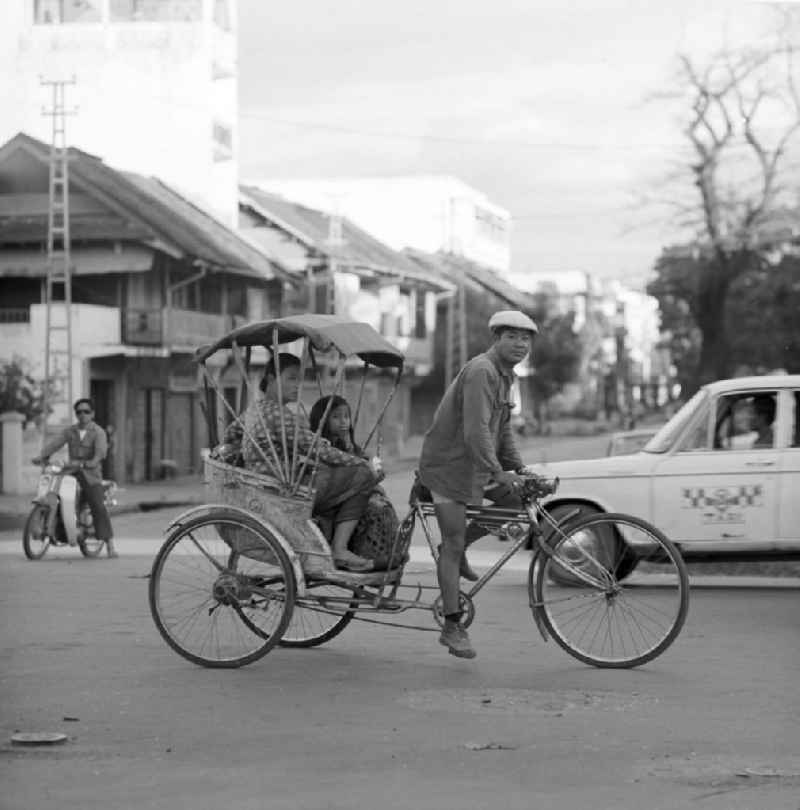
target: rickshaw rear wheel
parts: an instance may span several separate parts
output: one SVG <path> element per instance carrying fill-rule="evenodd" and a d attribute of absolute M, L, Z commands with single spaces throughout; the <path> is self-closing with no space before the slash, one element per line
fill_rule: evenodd
<path fill-rule="evenodd" d="M 321 645 L 337 636 L 349 625 L 356 611 L 352 609 L 343 610 L 343 605 L 339 602 L 325 604 L 325 597 L 343 599 L 352 597 L 349 607 L 355 608 L 357 604 L 355 590 L 328 583 L 318 583 L 312 582 L 306 584 L 307 596 L 297 599 L 290 624 L 279 642 L 280 646 L 290 648 L 309 648 Z"/>
<path fill-rule="evenodd" d="M 341 586 L 326 582 L 312 582 L 306 582 L 306 596 L 296 598 L 290 622 L 279 643 L 280 647 L 293 648 L 309 648 L 321 645 L 337 636 L 349 625 L 355 614 L 355 609 L 346 609 L 340 600 L 352 597 L 354 601 L 348 603 L 351 608 L 356 608 L 354 589 Z M 252 631 L 260 635 L 261 630 L 249 620 L 249 609 L 241 608 L 240 619 Z M 237 552 L 233 552 L 229 559 L 229 568 L 236 570 L 239 556 Z M 325 603 L 325 598 L 337 601 Z"/>
<path fill-rule="evenodd" d="M 174 651 L 193 663 L 210 668 L 236 668 L 256 661 L 277 645 L 290 623 L 296 595 L 295 575 L 289 558 L 280 543 L 262 523 L 235 510 L 216 509 L 213 514 L 198 515 L 176 526 L 169 534 L 154 560 L 149 581 L 149 603 L 152 616 L 161 636 Z M 232 555 L 233 546 L 247 551 Z"/>

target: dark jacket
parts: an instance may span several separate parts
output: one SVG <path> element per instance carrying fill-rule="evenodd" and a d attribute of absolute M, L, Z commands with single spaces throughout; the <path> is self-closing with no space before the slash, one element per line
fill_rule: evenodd
<path fill-rule="evenodd" d="M 102 461 L 106 457 L 108 446 L 106 432 L 94 422 L 87 424 L 85 437 L 81 440 L 77 423 L 66 428 L 57 436 L 45 445 L 42 451 L 41 456 L 46 458 L 66 444 L 68 448 L 69 461 L 78 465 L 84 473 L 88 484 L 99 484 L 102 480 Z"/>
<path fill-rule="evenodd" d="M 515 376 L 512 370 L 504 368 L 494 348 L 469 360 L 448 388 L 435 413 L 432 425 L 424 437 L 419 467 L 420 478 L 423 484 L 436 493 L 462 503 L 481 502 L 483 490 L 495 473 L 505 470 L 516 470 L 522 466 L 522 461 L 513 439 L 510 425 L 511 389 Z"/>

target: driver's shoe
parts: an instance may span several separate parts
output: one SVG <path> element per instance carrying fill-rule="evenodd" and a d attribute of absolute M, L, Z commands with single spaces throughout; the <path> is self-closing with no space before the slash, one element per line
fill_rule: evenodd
<path fill-rule="evenodd" d="M 108 558 L 118 558 L 119 555 L 114 546 L 113 541 L 109 539 L 110 540 L 106 540 L 106 549 Z"/>
<path fill-rule="evenodd" d="M 460 625 L 451 625 L 445 624 L 439 639 L 441 644 L 448 647 L 451 654 L 457 657 L 472 659 L 476 657 L 476 652 L 472 646 L 466 630 Z"/>

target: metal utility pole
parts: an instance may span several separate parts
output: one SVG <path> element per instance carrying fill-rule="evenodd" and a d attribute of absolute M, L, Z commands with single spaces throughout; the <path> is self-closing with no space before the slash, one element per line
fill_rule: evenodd
<path fill-rule="evenodd" d="M 52 410 L 55 424 L 69 420 L 71 404 L 73 400 L 72 313 L 70 222 L 69 213 L 69 162 L 66 138 L 66 117 L 76 112 L 65 108 L 65 87 L 75 83 L 74 77 L 70 80 L 40 80 L 41 85 L 50 88 L 52 95 L 52 107 L 43 109 L 42 114 L 52 118 L 52 133 L 49 166 L 49 203 L 48 210 L 46 300 L 44 416 L 44 440 L 47 441 L 47 426 Z"/>

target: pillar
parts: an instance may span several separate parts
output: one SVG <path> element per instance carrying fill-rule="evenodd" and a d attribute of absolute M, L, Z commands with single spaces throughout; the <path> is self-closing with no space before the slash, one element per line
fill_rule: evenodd
<path fill-rule="evenodd" d="M 24 416 L 16 412 L 5 412 L 0 415 L 0 424 L 2 428 L 2 479 L 0 483 L 0 491 L 6 494 L 22 494 L 23 440 L 22 442 Z"/>

